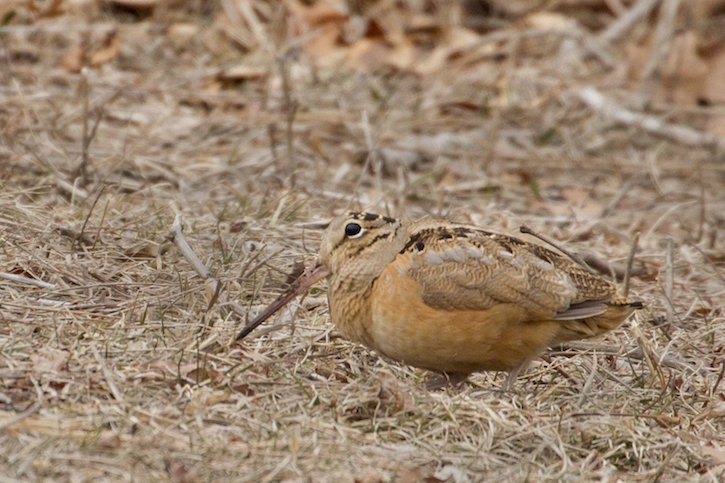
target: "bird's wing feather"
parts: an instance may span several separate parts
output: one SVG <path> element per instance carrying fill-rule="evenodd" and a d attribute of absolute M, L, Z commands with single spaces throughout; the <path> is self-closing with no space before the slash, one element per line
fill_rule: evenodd
<path fill-rule="evenodd" d="M 421 285 L 423 301 L 431 307 L 452 310 L 484 310 L 500 303 L 511 303 L 525 308 L 532 317 L 570 320 L 599 315 L 607 309 L 606 303 L 614 293 L 613 286 L 566 257 L 544 247 L 515 238 L 470 227 L 453 225 L 424 228 L 413 231 L 400 256 L 410 256 L 408 274 Z"/>

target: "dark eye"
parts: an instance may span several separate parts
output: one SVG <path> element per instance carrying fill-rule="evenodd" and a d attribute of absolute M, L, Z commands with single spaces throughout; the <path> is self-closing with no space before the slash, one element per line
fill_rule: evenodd
<path fill-rule="evenodd" d="M 345 235 L 349 238 L 356 238 L 362 235 L 363 230 L 360 224 L 352 222 L 354 223 L 348 223 L 345 227 Z"/>

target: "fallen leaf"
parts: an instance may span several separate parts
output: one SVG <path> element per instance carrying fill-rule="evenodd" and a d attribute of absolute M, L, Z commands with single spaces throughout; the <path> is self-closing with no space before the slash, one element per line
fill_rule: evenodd
<path fill-rule="evenodd" d="M 154 8 L 159 2 L 159 0 L 109 0 L 113 5 L 125 8 L 137 9 L 142 10 L 149 10 Z"/>
<path fill-rule="evenodd" d="M 315 26 L 328 23 L 343 23 L 348 19 L 348 15 L 335 4 L 324 1 L 317 1 L 310 7 L 303 10 L 302 15 L 303 19 L 311 26 Z"/>
<path fill-rule="evenodd" d="M 711 472 L 717 474 L 725 470 L 725 448 L 718 445 L 713 444 L 712 446 L 706 446 L 701 449 L 701 454 L 709 460 L 713 466 L 709 468 Z"/>
<path fill-rule="evenodd" d="M 57 374 L 63 371 L 69 359 L 69 352 L 67 351 L 48 348 L 44 348 L 37 353 L 31 355 L 31 361 L 33 365 L 33 372 L 37 375 L 41 376 L 50 373 Z"/>
<path fill-rule="evenodd" d="M 347 53 L 350 64 L 359 70 L 367 72 L 372 72 L 384 66 L 388 57 L 390 49 L 382 41 L 372 39 L 364 38 L 354 42 Z"/>
<path fill-rule="evenodd" d="M 310 56 L 316 59 L 321 60 L 333 53 L 338 43 L 341 36 L 342 30 L 341 25 L 330 23 L 317 28 L 313 36 L 309 41 L 305 43 L 304 48 L 305 52 Z"/>
<path fill-rule="evenodd" d="M 244 65 L 238 65 L 231 67 L 224 70 L 217 75 L 218 80 L 238 82 L 259 80 L 266 78 L 268 74 L 268 70 L 266 68 Z"/>
<path fill-rule="evenodd" d="M 167 458 L 165 461 L 165 469 L 169 478 L 169 480 L 175 483 L 189 483 L 197 480 L 191 475 L 183 462 L 176 460 L 172 460 Z"/>
<path fill-rule="evenodd" d="M 62 68 L 71 73 L 79 73 L 83 66 L 83 62 L 84 50 L 81 45 L 77 45 L 70 48 L 63 56 L 60 64 Z"/>
<path fill-rule="evenodd" d="M 89 64 L 93 67 L 98 67 L 108 63 L 116 57 L 120 51 L 120 43 L 114 33 L 110 33 L 104 44 L 104 46 L 94 52 L 90 59 Z"/>
<path fill-rule="evenodd" d="M 167 34 L 171 40 L 175 42 L 181 46 L 199 34 L 199 29 L 196 24 L 184 22 L 179 22 L 171 25 L 167 30 Z"/>
<path fill-rule="evenodd" d="M 572 18 L 563 14 L 554 12 L 540 11 L 542 12 L 536 12 L 525 17 L 522 22 L 525 27 L 536 29 L 545 29 L 555 31 L 568 31 L 576 25 L 576 21 Z"/>

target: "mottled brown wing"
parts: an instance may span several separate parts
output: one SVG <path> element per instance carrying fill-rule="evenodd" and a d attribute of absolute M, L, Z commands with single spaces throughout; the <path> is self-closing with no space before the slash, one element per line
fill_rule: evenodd
<path fill-rule="evenodd" d="M 614 286 L 564 256 L 540 246 L 512 237 L 464 226 L 438 226 L 414 231 L 400 256 L 410 256 L 409 275 L 421 285 L 423 301 L 434 308 L 454 310 L 484 310 L 500 303 L 512 303 L 524 308 L 534 317 L 570 320 L 596 316 L 607 310 L 607 302 L 614 293 Z"/>

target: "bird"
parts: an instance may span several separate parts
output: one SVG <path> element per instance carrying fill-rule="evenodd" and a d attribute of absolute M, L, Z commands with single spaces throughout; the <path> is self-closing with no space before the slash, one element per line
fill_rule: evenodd
<path fill-rule="evenodd" d="M 503 388 L 510 388 L 519 373 L 548 348 L 568 341 L 594 337 L 618 327 L 643 303 L 618 295 L 615 285 L 565 253 L 503 233 L 468 225 L 432 220 L 410 222 L 374 213 L 349 211 L 333 219 L 322 237 L 317 265 L 328 282 L 327 296 L 331 321 L 342 336 L 365 346 L 392 360 L 443 374 L 448 381 L 464 381 L 470 374 L 481 371 L 508 371 Z"/>

